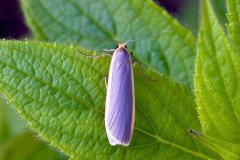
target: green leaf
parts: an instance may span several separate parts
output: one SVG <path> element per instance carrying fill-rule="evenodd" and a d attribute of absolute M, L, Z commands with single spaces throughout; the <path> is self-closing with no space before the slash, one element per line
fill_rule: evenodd
<path fill-rule="evenodd" d="M 28 160 L 26 159 L 33 160 L 39 160 L 48 159 L 55 160 L 64 159 L 61 157 L 55 152 L 51 150 L 50 151 L 50 147 L 47 147 L 47 145 L 38 140 L 31 134 L 26 132 L 26 133 L 14 138 L 7 143 L 4 147 L 1 148 L 0 153 L 0 159 L 3 160 Z"/>
<path fill-rule="evenodd" d="M 90 48 L 98 49 L 114 48 L 116 44 L 110 46 L 108 41 L 104 41 L 85 33 L 83 30 L 105 37 L 116 40 L 121 42 L 166 31 L 159 36 L 147 39 L 147 40 L 129 43 L 131 50 L 138 55 L 138 59 L 145 63 L 150 65 L 156 70 L 170 75 L 179 82 L 190 88 L 193 88 L 193 78 L 195 50 L 195 38 L 189 31 L 184 28 L 173 18 L 168 15 L 165 10 L 156 5 L 152 0 L 127 0 L 122 3 L 122 1 L 103 0 L 99 1 L 91 0 L 63 0 L 59 1 L 39 0 L 22 0 L 22 7 L 24 11 L 27 22 L 35 37 L 39 40 L 55 41 L 65 43 L 73 43 L 84 47 L 85 48 L 90 46 Z"/>
<path fill-rule="evenodd" d="M 240 94 L 239 84 L 240 76 L 240 59 L 234 48 L 218 22 L 209 1 L 203 0 L 201 14 L 202 14 L 201 27 L 199 36 L 196 63 L 195 84 L 198 110 L 204 133 L 208 136 L 221 140 L 228 143 L 240 143 L 239 133 L 240 135 L 240 108 L 239 104 Z"/>
<path fill-rule="evenodd" d="M 109 144 L 106 136 L 104 124 L 104 104 L 106 91 L 104 83 L 104 76 L 108 73 L 110 58 L 105 57 L 94 59 L 79 54 L 76 47 L 62 45 L 32 42 L 24 42 L 0 41 L 0 91 L 4 93 L 11 103 L 31 126 L 42 138 L 68 155 L 73 159 L 157 159 L 160 157 L 163 159 L 213 159 L 220 157 L 199 143 L 187 133 L 187 128 L 193 128 L 200 129 L 200 125 L 195 108 L 196 107 L 192 93 L 184 87 L 160 74 L 156 73 L 149 69 L 143 71 L 147 76 L 157 80 L 157 82 L 152 82 L 142 76 L 138 65 L 134 66 L 135 87 L 136 101 L 136 122 L 132 141 L 129 147 L 116 146 L 114 147 Z M 94 54 L 85 50 L 81 50 L 85 53 Z"/>
<path fill-rule="evenodd" d="M 239 5 L 240 7 L 240 1 L 238 0 L 227 0 L 227 5 L 228 13 L 227 15 L 229 22 L 227 26 L 228 32 L 229 32 L 233 42 L 236 48 L 240 51 L 240 35 L 239 37 L 240 29 L 240 10 Z"/>

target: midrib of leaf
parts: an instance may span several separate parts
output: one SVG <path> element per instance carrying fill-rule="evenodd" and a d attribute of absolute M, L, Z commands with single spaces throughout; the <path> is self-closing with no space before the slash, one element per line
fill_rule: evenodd
<path fill-rule="evenodd" d="M 146 116 L 146 114 L 142 109 L 140 106 L 141 105 L 137 105 L 139 104 L 135 102 L 136 104 L 136 106 L 142 113 L 151 125 L 154 130 L 155 134 L 158 136 L 157 130 L 152 121 L 149 117 L 147 114 Z M 136 127 L 135 128 L 136 130 Z"/>
<path fill-rule="evenodd" d="M 183 151 L 191 154 L 200 158 L 206 159 L 210 159 L 211 158 L 201 153 L 193 151 L 187 148 L 181 146 L 173 142 L 168 141 L 162 138 L 157 135 L 152 134 L 146 131 L 141 129 L 142 128 L 134 127 L 134 129 L 139 131 L 144 134 L 157 140 L 157 142 L 158 142 L 172 146 Z"/>

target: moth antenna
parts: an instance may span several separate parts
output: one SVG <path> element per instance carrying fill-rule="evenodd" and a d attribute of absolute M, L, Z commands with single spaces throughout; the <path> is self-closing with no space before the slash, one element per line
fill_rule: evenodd
<path fill-rule="evenodd" d="M 118 44 L 118 42 L 112 39 L 98 35 L 84 30 L 81 31 L 88 33 L 86 34 L 88 34 L 96 37 L 107 41 L 112 41 Z"/>
<path fill-rule="evenodd" d="M 77 50 L 78 52 L 83 55 L 87 57 L 94 58 L 99 58 L 105 56 L 112 56 L 112 54 L 109 54 L 105 53 L 107 54 L 95 55 L 89 55 L 84 53 L 78 49 Z"/>
<path fill-rule="evenodd" d="M 143 37 L 135 39 L 129 40 L 124 43 L 126 46 L 127 43 L 141 40 L 149 39 L 149 38 L 157 36 L 165 32 L 168 32 L 166 31 L 162 31 L 162 32 L 151 35 L 150 35 Z"/>

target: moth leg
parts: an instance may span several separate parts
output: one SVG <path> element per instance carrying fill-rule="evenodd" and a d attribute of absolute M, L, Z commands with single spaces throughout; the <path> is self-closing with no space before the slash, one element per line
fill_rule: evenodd
<path fill-rule="evenodd" d="M 143 70 L 141 65 L 138 61 L 134 60 L 133 63 L 137 63 L 139 65 L 141 74 L 143 76 L 147 79 L 151 81 L 156 82 L 158 80 L 155 80 L 151 79 L 144 74 Z"/>
<path fill-rule="evenodd" d="M 107 89 L 108 83 L 108 76 L 106 76 L 104 77 L 105 81 L 105 85 Z"/>

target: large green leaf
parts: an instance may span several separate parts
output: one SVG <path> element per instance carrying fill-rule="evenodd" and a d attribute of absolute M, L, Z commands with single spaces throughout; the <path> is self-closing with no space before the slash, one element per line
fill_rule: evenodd
<path fill-rule="evenodd" d="M 228 32 L 229 32 L 233 42 L 236 48 L 240 51 L 240 35 L 239 37 L 240 29 L 240 10 L 239 5 L 240 7 L 240 1 L 238 0 L 227 0 L 227 5 L 228 13 L 227 15 L 229 22 L 227 26 Z"/>
<path fill-rule="evenodd" d="M 104 110 L 105 92 L 104 77 L 107 73 L 109 67 L 110 57 L 105 57 L 94 59 L 84 56 L 78 53 L 76 47 L 33 42 L 22 42 L 0 41 L 0 91 L 4 93 L 11 103 L 38 134 L 42 138 L 68 155 L 73 159 L 157 159 L 160 157 L 163 159 L 197 159 L 218 158 L 218 156 L 203 146 L 188 134 L 187 129 L 192 128 L 201 129 L 195 108 L 194 97 L 190 91 L 172 80 L 150 70 L 143 70 L 147 76 L 157 80 L 157 82 L 150 81 L 141 75 L 138 65 L 134 65 L 136 100 L 136 123 L 132 141 L 129 147 L 116 146 L 114 147 L 109 144 L 106 135 L 104 127 Z M 82 51 L 86 53 L 91 53 L 84 50 Z"/>
<path fill-rule="evenodd" d="M 218 22 L 214 14 L 211 6 L 209 0 L 202 0 L 202 8 L 201 15 L 202 13 L 201 27 L 198 43 L 196 63 L 195 84 L 198 110 L 204 133 L 208 136 L 222 141 L 226 143 L 235 143 L 239 144 L 240 140 L 239 133 L 240 135 L 240 107 L 239 103 L 240 95 L 239 83 L 240 77 L 240 58 Z"/>
<path fill-rule="evenodd" d="M 142 41 L 132 42 L 131 50 L 138 55 L 142 62 L 146 62 L 152 66 L 156 70 L 170 75 L 175 79 L 189 87 L 193 87 L 193 74 L 195 50 L 195 39 L 191 33 L 180 25 L 176 20 L 168 15 L 165 10 L 156 5 L 152 0 L 125 0 L 124 3 L 122 1 L 102 0 L 99 1 L 91 0 L 22 0 L 22 5 L 28 25 L 29 25 L 35 37 L 40 40 L 54 41 L 66 43 L 73 43 L 84 47 L 84 48 L 88 47 L 96 49 L 113 48 L 117 44 L 111 45 L 105 41 L 98 39 L 83 32 L 83 30 L 119 41 L 124 41 L 158 33 L 164 31 L 166 31 L 159 36 Z"/>

